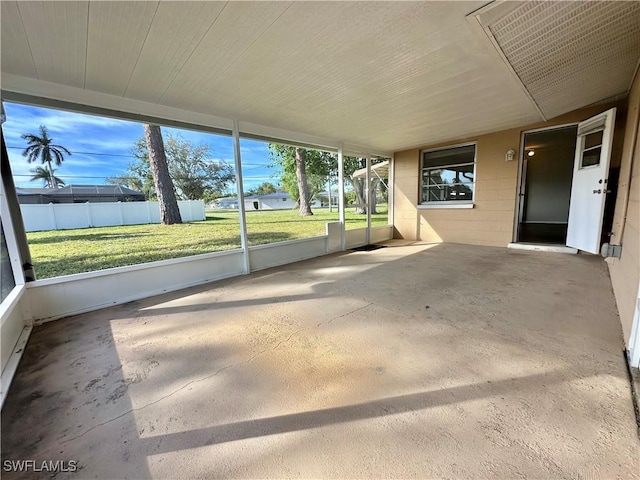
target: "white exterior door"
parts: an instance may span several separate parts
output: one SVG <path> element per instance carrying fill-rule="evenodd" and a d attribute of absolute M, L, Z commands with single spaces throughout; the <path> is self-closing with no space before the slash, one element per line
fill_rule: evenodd
<path fill-rule="evenodd" d="M 596 254 L 599 254 L 605 202 L 608 189 L 607 185 L 613 137 L 613 132 L 616 108 L 614 108 L 581 122 L 578 127 L 570 205 L 566 246 Z"/>

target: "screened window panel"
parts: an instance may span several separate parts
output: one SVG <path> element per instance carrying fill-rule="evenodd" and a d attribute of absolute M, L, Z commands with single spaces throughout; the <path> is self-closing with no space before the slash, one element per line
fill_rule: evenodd
<path fill-rule="evenodd" d="M 421 203 L 446 202 L 453 202 L 460 201 L 471 203 L 473 199 L 475 180 L 475 145 L 467 145 L 434 151 L 423 152 L 422 156 Z"/>
<path fill-rule="evenodd" d="M 449 149 L 445 149 L 423 152 L 423 168 L 432 167 L 439 167 L 452 165 L 473 163 L 475 160 L 475 145 L 464 145 L 466 146 L 454 147 Z"/>

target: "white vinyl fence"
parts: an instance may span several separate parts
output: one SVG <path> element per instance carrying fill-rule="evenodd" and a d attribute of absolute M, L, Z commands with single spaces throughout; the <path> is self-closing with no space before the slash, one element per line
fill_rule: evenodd
<path fill-rule="evenodd" d="M 148 202 L 128 202 L 78 203 L 35 205 L 26 204 L 20 205 L 25 227 L 27 232 L 125 225 L 160 223 L 160 212 L 158 202 Z M 205 206 L 203 200 L 177 201 L 183 222 L 194 221 L 200 221 L 205 219 Z"/>

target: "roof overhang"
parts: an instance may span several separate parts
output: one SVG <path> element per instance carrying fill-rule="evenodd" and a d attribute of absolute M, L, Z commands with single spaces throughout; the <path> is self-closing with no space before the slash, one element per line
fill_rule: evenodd
<path fill-rule="evenodd" d="M 370 167 L 371 175 L 373 178 L 377 178 L 384 179 L 389 177 L 389 166 L 390 164 L 388 160 L 386 160 L 379 163 L 373 164 Z M 366 178 L 367 174 L 367 168 L 363 168 L 355 171 L 352 175 L 353 178 Z"/>

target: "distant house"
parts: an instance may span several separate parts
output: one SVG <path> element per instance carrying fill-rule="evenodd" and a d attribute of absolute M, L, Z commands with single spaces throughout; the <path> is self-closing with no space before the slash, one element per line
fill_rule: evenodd
<path fill-rule="evenodd" d="M 116 185 L 68 185 L 64 187 L 56 189 L 44 188 L 16 188 L 19 204 L 75 203 L 123 202 L 146 201 L 145 197 L 143 193 L 124 187 Z"/>
<path fill-rule="evenodd" d="M 297 207 L 297 202 L 293 200 L 287 192 L 278 192 L 262 195 L 246 196 L 244 199 L 246 211 L 257 210 L 269 210 L 292 209 Z M 314 198 L 311 202 L 311 207 L 317 208 L 321 206 L 321 201 Z"/>
<path fill-rule="evenodd" d="M 244 196 L 245 211 L 266 210 L 274 210 L 291 209 L 296 208 L 297 204 L 287 192 L 277 192 L 271 194 Z M 238 201 L 237 197 L 225 197 L 216 200 L 216 207 L 222 209 L 238 209 Z M 311 201 L 311 206 L 317 208 L 326 205 L 318 198 Z"/>
<path fill-rule="evenodd" d="M 226 197 L 224 198 L 218 198 L 212 206 L 213 208 L 228 209 L 238 209 L 238 201 L 237 197 Z"/>
<path fill-rule="evenodd" d="M 267 210 L 290 209 L 295 208 L 296 204 L 291 198 L 289 194 L 285 192 L 278 192 L 274 193 L 261 195 L 244 196 L 245 210 L 249 211 L 254 210 Z"/>
<path fill-rule="evenodd" d="M 52 203 L 47 194 L 55 189 L 48 188 L 20 188 L 16 187 L 16 191 L 18 198 L 20 204 L 45 204 Z"/>
<path fill-rule="evenodd" d="M 332 191 L 333 192 L 324 191 L 316 194 L 315 198 L 317 198 L 320 202 L 320 207 L 329 207 L 331 203 L 331 207 L 337 207 L 339 202 L 338 201 L 338 192 Z"/>

